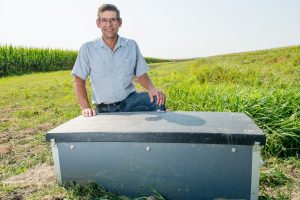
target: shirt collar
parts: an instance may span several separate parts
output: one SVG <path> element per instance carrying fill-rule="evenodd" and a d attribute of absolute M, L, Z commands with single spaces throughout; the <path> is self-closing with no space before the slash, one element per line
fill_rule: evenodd
<path fill-rule="evenodd" d="M 95 39 L 94 42 L 96 48 L 105 48 L 105 47 L 109 48 L 107 44 L 104 41 L 102 37 Z M 127 46 L 127 44 L 124 38 L 119 36 L 118 37 L 118 38 L 115 49 L 116 49 L 123 46 Z"/>

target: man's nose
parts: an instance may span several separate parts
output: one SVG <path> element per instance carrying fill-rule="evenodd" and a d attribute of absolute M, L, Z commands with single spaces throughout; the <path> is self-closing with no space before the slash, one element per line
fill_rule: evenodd
<path fill-rule="evenodd" d="M 111 26 L 112 24 L 112 20 L 108 20 L 105 25 L 107 26 Z"/>

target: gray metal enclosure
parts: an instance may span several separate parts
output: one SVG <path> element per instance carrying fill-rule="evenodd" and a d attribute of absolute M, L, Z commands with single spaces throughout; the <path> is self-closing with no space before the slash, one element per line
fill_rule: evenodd
<path fill-rule="evenodd" d="M 77 117 L 50 131 L 46 135 L 47 141 L 51 141 L 55 170 L 60 183 L 75 181 L 79 183 L 94 181 L 104 186 L 107 190 L 132 197 L 151 194 L 156 189 L 167 199 L 191 200 L 196 199 L 257 199 L 258 193 L 260 151 L 260 145 L 265 144 L 265 138 L 262 132 L 249 117 L 242 113 L 187 112 L 170 112 L 164 113 L 144 112 L 142 113 L 114 113 L 99 115 L 92 117 Z"/>

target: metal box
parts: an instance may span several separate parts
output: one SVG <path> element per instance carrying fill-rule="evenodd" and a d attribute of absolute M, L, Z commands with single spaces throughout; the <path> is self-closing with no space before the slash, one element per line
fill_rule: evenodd
<path fill-rule="evenodd" d="M 235 199 L 258 199 L 258 193 L 260 158 L 260 145 L 265 144 L 265 137 L 262 132 L 249 117 L 242 113 L 218 112 L 168 112 L 164 113 L 150 112 L 139 112 L 137 113 L 115 113 L 103 114 L 92 117 L 86 117 L 80 116 L 65 123 L 50 131 L 46 135 L 46 140 L 51 142 L 55 169 L 59 183 L 74 181 L 78 183 L 93 181 L 103 185 L 107 190 L 132 197 L 152 194 L 154 189 L 170 200 Z"/>

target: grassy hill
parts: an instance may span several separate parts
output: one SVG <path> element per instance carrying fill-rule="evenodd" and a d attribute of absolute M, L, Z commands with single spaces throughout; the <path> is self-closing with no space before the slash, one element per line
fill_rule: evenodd
<path fill-rule="evenodd" d="M 222 111 L 243 112 L 250 116 L 267 135 L 267 144 L 262 151 L 265 162 L 261 172 L 260 185 L 261 198 L 291 199 L 300 192 L 300 162 L 295 157 L 300 151 L 300 46 L 290 47 L 201 58 L 193 60 L 151 64 L 152 68 L 149 74 L 156 86 L 164 90 L 167 96 L 167 107 L 173 110 L 198 111 Z M 62 71 L 26 74 L 26 75 L 0 78 L 0 182 L 10 177 L 28 172 L 33 168 L 44 163 L 48 166 L 53 164 L 50 146 L 45 140 L 45 132 L 70 119 L 79 115 L 80 111 L 74 95 L 73 86 L 73 79 L 70 70 Z M 93 185 L 86 188 L 75 186 L 68 188 L 64 188 L 50 181 L 52 183 L 33 187 L 25 183 L 14 182 L 10 184 L 0 183 L 0 198 L 21 199 L 25 197 L 29 199 L 61 199 L 65 197 L 75 199 L 82 195 L 88 196 L 103 190 Z M 105 192 L 101 195 L 111 196 L 111 199 L 126 199 Z M 38 178 L 35 182 L 43 182 Z"/>
<path fill-rule="evenodd" d="M 168 106 L 174 110 L 220 111 L 244 112 L 249 116 L 265 131 L 268 141 L 267 145 L 263 151 L 264 155 L 269 156 L 295 156 L 296 152 L 300 152 L 300 46 L 284 48 L 237 54 L 232 54 L 199 59 L 198 60 L 172 64 L 157 68 L 149 73 L 154 77 L 156 83 L 160 85 L 165 91 L 168 97 Z"/>

